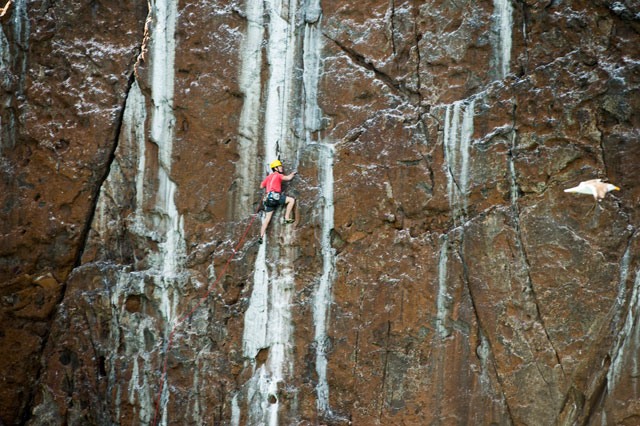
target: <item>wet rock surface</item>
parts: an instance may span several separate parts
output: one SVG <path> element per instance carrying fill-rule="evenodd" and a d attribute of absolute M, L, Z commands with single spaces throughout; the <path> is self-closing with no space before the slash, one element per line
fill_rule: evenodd
<path fill-rule="evenodd" d="M 150 2 L 46 4 L 15 0 L 3 14 L 0 40 L 2 119 L 2 270 L 2 391 L 0 418 L 5 424 L 105 424 L 161 422 L 167 424 L 633 424 L 640 416 L 637 402 L 640 295 L 638 148 L 640 63 L 638 12 L 630 2 L 440 1 L 380 1 L 363 4 L 315 1 Z M 297 199 L 295 225 L 284 225 L 282 212 L 275 215 L 263 245 L 255 242 L 259 226 L 255 221 L 244 244 L 221 273 L 259 204 L 259 186 L 273 158 L 300 174 L 284 190 Z M 597 204 L 589 195 L 566 194 L 562 190 L 596 177 L 620 186 Z M 157 413 L 155 409 L 166 355 L 166 372 Z M 212 293 L 186 318 L 215 282 Z"/>

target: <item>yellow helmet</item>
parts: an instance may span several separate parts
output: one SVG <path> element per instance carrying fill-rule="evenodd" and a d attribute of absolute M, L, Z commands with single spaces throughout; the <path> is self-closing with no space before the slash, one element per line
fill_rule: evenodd
<path fill-rule="evenodd" d="M 273 161 L 270 165 L 270 166 L 272 169 L 282 165 L 282 163 L 278 160 Z"/>

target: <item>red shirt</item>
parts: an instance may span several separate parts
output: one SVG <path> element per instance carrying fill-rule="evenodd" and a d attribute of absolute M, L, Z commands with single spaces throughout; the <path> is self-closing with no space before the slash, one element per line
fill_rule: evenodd
<path fill-rule="evenodd" d="M 279 173 L 275 172 L 265 178 L 261 183 L 261 187 L 266 187 L 266 192 L 281 192 L 281 184 L 283 175 Z"/>

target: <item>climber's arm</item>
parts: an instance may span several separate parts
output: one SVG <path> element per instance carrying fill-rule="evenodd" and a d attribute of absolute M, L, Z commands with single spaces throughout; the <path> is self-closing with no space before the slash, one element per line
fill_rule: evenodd
<path fill-rule="evenodd" d="M 291 181 L 297 173 L 298 172 L 293 172 L 290 174 L 282 177 L 283 182 L 284 181 Z"/>

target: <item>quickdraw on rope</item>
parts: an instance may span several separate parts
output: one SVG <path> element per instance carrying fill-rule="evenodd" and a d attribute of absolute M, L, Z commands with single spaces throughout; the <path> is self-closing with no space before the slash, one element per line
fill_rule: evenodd
<path fill-rule="evenodd" d="M 209 288 L 207 292 L 191 310 L 185 315 L 173 326 L 165 353 L 163 369 L 154 416 L 152 426 L 155 426 L 157 418 L 164 381 L 166 373 L 166 369 L 169 350 L 171 346 L 174 334 L 178 326 L 190 316 L 204 301 L 208 296 L 222 276 L 239 248 L 242 244 L 262 205 L 262 201 L 258 207 L 240 240 L 227 261 L 224 267 L 213 284 Z"/>

